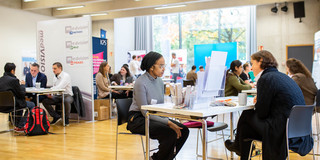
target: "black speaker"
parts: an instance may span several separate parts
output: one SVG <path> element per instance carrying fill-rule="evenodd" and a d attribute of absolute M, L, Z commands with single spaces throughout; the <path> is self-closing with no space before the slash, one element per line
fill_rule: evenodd
<path fill-rule="evenodd" d="M 295 2 L 293 3 L 294 7 L 294 18 L 300 18 L 305 17 L 305 14 L 304 1 L 300 1 L 302 2 Z"/>

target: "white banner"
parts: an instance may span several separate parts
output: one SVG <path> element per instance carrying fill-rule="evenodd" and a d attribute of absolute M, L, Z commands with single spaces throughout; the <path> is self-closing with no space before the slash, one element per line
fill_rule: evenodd
<path fill-rule="evenodd" d="M 46 74 L 48 78 L 48 86 L 52 86 L 53 75 L 52 66 L 53 62 L 58 62 L 62 63 L 63 67 L 63 71 L 67 72 L 71 76 L 72 82 L 72 86 L 78 86 L 82 93 L 83 99 L 85 103 L 86 109 L 86 120 L 93 120 L 93 115 L 92 98 L 93 100 L 92 91 L 93 84 L 92 77 L 93 74 L 92 59 L 91 17 L 87 15 L 87 17 L 74 18 L 53 20 L 45 21 L 38 22 L 37 27 L 37 60 L 40 66 L 40 71 Z"/>

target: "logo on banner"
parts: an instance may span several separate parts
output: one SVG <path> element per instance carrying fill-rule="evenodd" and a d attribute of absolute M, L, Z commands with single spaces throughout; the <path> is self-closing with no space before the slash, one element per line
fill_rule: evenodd
<path fill-rule="evenodd" d="M 85 61 L 89 60 L 89 57 L 81 56 L 83 57 L 77 56 L 67 56 L 66 59 L 66 63 L 72 66 L 75 65 L 79 65 L 84 64 Z"/>
<path fill-rule="evenodd" d="M 41 72 L 45 72 L 45 55 L 46 55 L 45 53 L 46 49 L 45 51 L 44 39 L 44 35 L 43 30 L 40 30 L 38 31 L 39 35 L 38 33 L 39 37 L 39 48 L 40 54 L 39 52 L 40 62 L 40 70 Z"/>
<path fill-rule="evenodd" d="M 88 30 L 88 25 L 84 25 L 86 26 L 65 26 L 65 33 L 71 35 L 83 33 L 85 30 Z"/>
<path fill-rule="evenodd" d="M 100 41 L 100 45 L 106 46 L 107 44 L 107 40 L 101 39 Z"/>
<path fill-rule="evenodd" d="M 89 43 L 88 39 L 87 41 L 66 41 L 65 44 L 66 44 L 66 48 L 72 50 L 80 48 L 78 47 L 82 45 L 87 45 Z"/>

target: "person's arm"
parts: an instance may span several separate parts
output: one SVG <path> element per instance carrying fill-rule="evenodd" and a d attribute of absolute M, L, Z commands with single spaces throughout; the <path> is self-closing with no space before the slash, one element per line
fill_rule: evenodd
<path fill-rule="evenodd" d="M 43 77 L 40 82 L 41 84 L 41 88 L 46 88 L 47 86 L 47 76 L 43 74 Z"/>
<path fill-rule="evenodd" d="M 264 119 L 268 117 L 270 113 L 271 104 L 275 95 L 275 89 L 274 91 L 275 86 L 273 85 L 272 84 L 272 80 L 264 78 L 260 78 L 257 85 L 257 101 L 255 105 L 255 111 L 256 111 L 259 118 Z"/>
<path fill-rule="evenodd" d="M 244 90 L 248 90 L 252 88 L 249 84 L 245 84 L 242 80 L 239 79 L 235 76 L 230 76 L 228 79 L 228 83 L 232 83 L 230 84 L 239 91 Z M 240 82 L 242 81 L 243 83 Z"/>
<path fill-rule="evenodd" d="M 141 106 L 144 105 L 148 105 L 147 96 L 147 90 L 146 86 L 142 83 L 139 83 L 139 82 L 135 84 L 134 89 L 134 96 L 136 103 L 137 106 L 139 106 L 141 112 L 144 116 L 146 115 L 146 111 L 145 110 L 141 110 Z M 168 118 L 161 117 L 153 115 L 150 115 L 150 119 L 160 122 L 167 125 L 168 123 Z"/>
<path fill-rule="evenodd" d="M 14 79 L 16 80 L 12 81 L 12 83 L 11 83 L 14 95 L 17 99 L 25 99 L 25 93 L 26 95 L 25 90 L 25 85 L 20 85 L 19 81 L 18 79 Z"/>
<path fill-rule="evenodd" d="M 65 89 L 71 82 L 71 77 L 69 75 L 65 74 L 58 85 L 52 87 L 52 88 L 57 89 Z"/>
<path fill-rule="evenodd" d="M 103 80 L 103 77 L 101 73 L 98 73 L 96 76 L 96 85 L 102 90 L 106 92 L 110 92 L 110 89 L 108 88 L 108 84 L 105 84 Z"/>

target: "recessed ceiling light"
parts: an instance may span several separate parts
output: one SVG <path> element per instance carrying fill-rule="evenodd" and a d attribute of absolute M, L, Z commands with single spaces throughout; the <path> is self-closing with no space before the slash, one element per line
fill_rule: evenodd
<path fill-rule="evenodd" d="M 38 0 L 23 0 L 23 2 L 29 2 L 36 1 Z"/>
<path fill-rule="evenodd" d="M 79 6 L 74 6 L 66 7 L 56 8 L 56 10 L 61 10 L 74 9 L 86 7 L 83 5 Z"/>
<path fill-rule="evenodd" d="M 173 6 L 164 6 L 155 8 L 153 8 L 157 10 L 164 9 L 175 8 L 184 7 L 187 5 L 175 5 Z"/>

